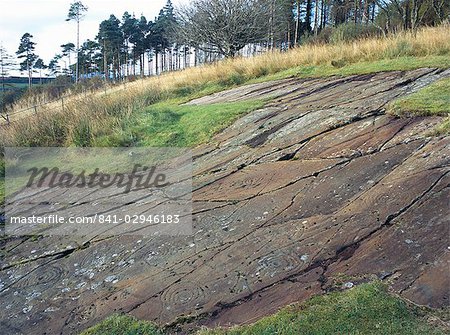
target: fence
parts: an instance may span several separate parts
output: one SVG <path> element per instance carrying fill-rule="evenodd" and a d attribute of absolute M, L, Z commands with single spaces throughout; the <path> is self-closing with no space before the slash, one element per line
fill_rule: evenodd
<path fill-rule="evenodd" d="M 72 100 L 76 97 L 80 98 L 85 97 L 89 94 L 96 92 L 101 92 L 100 90 L 84 89 L 83 88 L 82 92 L 78 92 L 61 96 L 53 100 L 47 101 L 43 103 L 33 105 L 29 107 L 9 112 L 8 111 L 0 113 L 0 127 L 6 127 L 11 124 L 18 121 L 22 116 L 26 117 L 39 114 L 41 112 L 50 112 L 56 110 L 60 110 L 64 111 L 65 105 L 67 101 Z M 104 85 L 103 90 L 105 95 L 107 94 L 107 90 L 111 87 Z M 121 83 L 124 89 L 126 86 L 126 82 Z M 49 108 L 47 106 L 55 105 Z"/>
<path fill-rule="evenodd" d="M 178 58 L 182 55 L 181 49 L 176 49 L 175 57 L 173 53 L 174 49 L 171 50 L 172 53 L 159 53 L 160 61 L 155 63 L 151 58 L 148 64 L 152 63 L 152 69 L 148 68 L 148 76 L 145 75 L 145 61 L 143 66 L 144 71 L 144 75 L 130 76 L 136 78 L 141 78 L 158 75 L 164 72 L 172 72 L 213 62 L 223 58 L 217 54 L 196 49 L 190 48 L 188 52 L 185 48 L 185 56 L 189 56 L 182 61 Z M 92 89 L 87 88 L 81 93 L 76 93 L 60 97 L 54 100 L 39 104 L 34 105 L 26 108 L 8 113 L 0 112 L 0 128 L 8 125 L 20 119 L 20 116 L 28 114 L 30 115 L 37 114 L 41 111 L 51 111 L 65 107 L 65 100 L 71 99 L 74 96 L 81 96 L 88 93 L 101 92 L 100 87 Z M 238 53 L 244 57 L 252 57 L 263 53 L 268 50 L 268 46 L 264 44 L 249 44 Z M 125 89 L 127 79 L 115 85 L 117 87 L 122 85 Z M 110 86 L 105 85 L 103 87 L 105 95 Z M 51 104 L 57 105 L 49 109 L 44 107 Z M 156 68 L 156 63 L 160 63 L 160 68 Z M 193 53 L 194 57 L 190 58 Z"/>

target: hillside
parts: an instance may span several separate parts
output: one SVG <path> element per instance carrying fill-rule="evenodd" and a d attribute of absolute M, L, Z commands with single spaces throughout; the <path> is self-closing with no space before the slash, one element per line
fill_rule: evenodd
<path fill-rule="evenodd" d="M 2 332 L 12 334 L 27 329 L 28 334 L 59 333 L 77 333 L 117 312 L 125 313 L 160 324 L 178 323 L 182 329 L 197 329 L 201 326 L 245 324 L 275 312 L 286 305 L 340 288 L 378 279 L 400 296 L 417 304 L 437 308 L 448 307 L 448 270 L 446 259 L 448 245 L 449 135 L 430 137 L 430 131 L 442 122 L 442 117 L 396 118 L 385 114 L 389 104 L 397 98 L 406 96 L 450 75 L 449 70 L 431 68 L 322 78 L 293 78 L 246 85 L 190 101 L 187 106 L 202 108 L 223 103 L 266 101 L 264 105 L 239 117 L 234 123 L 207 142 L 194 148 L 194 234 L 188 237 L 159 236 L 137 240 L 128 236 L 99 238 L 88 241 L 74 237 L 10 237 L 2 242 L 1 296 Z M 64 211 L 84 214 L 88 209 L 81 191 L 73 206 Z M 29 194 L 30 202 L 38 200 L 39 194 Z"/>

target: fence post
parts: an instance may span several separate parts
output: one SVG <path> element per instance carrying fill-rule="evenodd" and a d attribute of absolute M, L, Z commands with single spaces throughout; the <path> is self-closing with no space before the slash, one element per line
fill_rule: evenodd
<path fill-rule="evenodd" d="M 8 126 L 10 123 L 9 114 L 6 112 L 6 119 Z"/>
<path fill-rule="evenodd" d="M 64 101 L 63 97 L 61 97 L 62 110 L 64 113 Z"/>
<path fill-rule="evenodd" d="M 37 107 L 35 104 L 34 108 L 35 114 L 39 114 L 37 112 Z"/>

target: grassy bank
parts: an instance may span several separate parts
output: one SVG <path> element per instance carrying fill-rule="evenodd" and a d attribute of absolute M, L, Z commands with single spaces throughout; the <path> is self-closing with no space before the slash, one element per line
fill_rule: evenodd
<path fill-rule="evenodd" d="M 450 54 L 449 25 L 436 28 L 428 28 L 418 31 L 416 35 L 409 33 L 403 33 L 385 38 L 375 38 L 346 43 L 321 45 L 307 45 L 284 53 L 274 52 L 251 58 L 231 59 L 214 64 L 149 78 L 113 88 L 106 93 L 100 91 L 86 96 L 75 97 L 68 101 L 63 110 L 50 106 L 52 110 L 41 112 L 19 120 L 0 132 L 0 146 L 54 146 L 87 145 L 85 141 L 80 141 L 79 137 L 97 138 L 120 135 L 124 128 L 134 124 L 125 122 L 137 114 L 144 113 L 150 105 L 170 99 L 182 99 L 186 100 L 249 82 L 284 78 L 292 76 L 313 77 L 355 74 L 391 70 L 405 70 L 423 67 L 450 67 Z"/>
<path fill-rule="evenodd" d="M 287 307 L 272 316 L 266 317 L 253 324 L 226 329 L 202 329 L 195 333 L 199 335 L 236 335 L 240 334 L 253 335 L 275 334 L 292 335 L 362 334 L 366 335 L 375 334 L 419 335 L 426 334 L 445 334 L 447 330 L 439 323 L 432 324 L 428 320 L 430 316 L 426 311 L 410 306 L 400 299 L 389 294 L 379 282 L 361 285 L 347 291 L 333 293 L 313 298 L 305 303 Z M 141 321 L 125 316 L 116 316 L 111 317 L 81 334 L 84 335 L 112 335 L 126 334 L 159 335 L 173 333 L 173 328 L 167 330 L 159 328 L 150 323 Z"/>
<path fill-rule="evenodd" d="M 168 146 L 181 147 L 193 147 L 199 144 L 207 142 L 217 133 L 228 126 L 240 116 L 244 114 L 260 108 L 264 105 L 264 101 L 260 100 L 249 100 L 249 101 L 226 103 L 212 104 L 199 106 L 193 105 L 181 105 L 174 101 L 155 104 L 146 108 L 140 113 L 129 119 L 122 126 L 120 131 L 113 134 L 106 134 L 93 140 L 92 144 L 96 146 L 106 147 L 115 146 L 141 146 L 164 147 Z"/>
<path fill-rule="evenodd" d="M 401 98 L 393 102 L 390 106 L 390 113 L 399 116 L 448 116 L 450 113 L 450 78 L 444 78 L 414 93 Z"/>
<path fill-rule="evenodd" d="M 398 99 L 391 103 L 388 108 L 388 113 L 401 117 L 420 116 L 442 116 L 446 117 L 443 123 L 435 129 L 435 135 L 450 134 L 450 78 L 444 78 L 414 93 Z"/>

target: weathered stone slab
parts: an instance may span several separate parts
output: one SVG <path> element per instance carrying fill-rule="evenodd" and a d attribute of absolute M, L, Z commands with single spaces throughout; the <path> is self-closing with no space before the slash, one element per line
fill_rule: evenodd
<path fill-rule="evenodd" d="M 450 73 L 429 69 L 405 72 L 394 72 L 325 79 L 291 79 L 246 86 L 195 100 L 192 105 L 270 97 L 275 98 L 262 109 L 244 116 L 215 137 L 212 142 L 194 149 L 194 233 L 189 236 L 104 236 L 87 239 L 64 236 L 56 237 L 10 237 L 1 241 L 0 284 L 0 334 L 73 334 L 94 324 L 115 312 L 125 312 L 160 323 L 174 322 L 182 316 L 193 316 L 186 329 L 206 325 L 249 323 L 285 305 L 331 289 L 339 275 L 354 277 L 356 282 L 376 277 L 387 282 L 394 291 L 416 303 L 436 307 L 448 306 L 448 252 L 450 137 L 430 138 L 429 131 L 442 119 L 438 118 L 397 119 L 384 114 L 385 105 L 394 98 L 416 90 Z M 119 194 L 76 194 L 87 201 L 100 197 L 115 199 Z M 83 210 L 82 205 L 60 209 L 74 214 Z M 35 199 L 41 195 L 29 193 L 23 195 Z M 129 197 L 146 196 L 136 193 Z"/>

